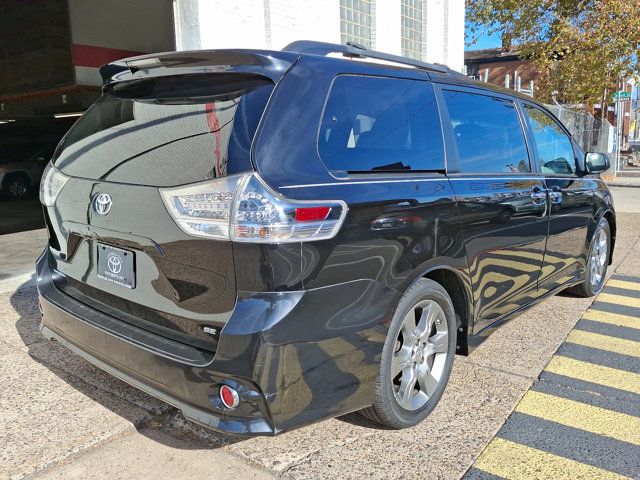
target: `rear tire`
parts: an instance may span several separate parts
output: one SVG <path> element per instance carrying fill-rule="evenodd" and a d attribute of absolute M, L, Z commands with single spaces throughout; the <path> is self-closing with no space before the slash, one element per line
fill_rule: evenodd
<path fill-rule="evenodd" d="M 610 227 L 608 221 L 602 217 L 595 230 L 590 244 L 587 263 L 582 283 L 579 284 L 566 290 L 570 294 L 583 298 L 593 297 L 599 293 L 603 286 L 609 263 L 610 254 L 611 236 Z"/>
<path fill-rule="evenodd" d="M 416 425 L 426 418 L 436 406 L 444 391 L 450 375 L 455 354 L 457 333 L 456 317 L 451 299 L 445 289 L 435 281 L 422 278 L 417 281 L 403 296 L 393 317 L 383 349 L 380 366 L 374 389 L 374 405 L 359 412 L 365 417 L 392 429 L 407 428 Z"/>

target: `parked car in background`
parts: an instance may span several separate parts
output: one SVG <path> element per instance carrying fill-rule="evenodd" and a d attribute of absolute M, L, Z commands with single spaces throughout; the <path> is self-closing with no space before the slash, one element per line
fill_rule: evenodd
<path fill-rule="evenodd" d="M 23 198 L 38 191 L 39 186 L 43 171 L 53 152 L 53 148 L 49 148 L 42 150 L 25 148 L 19 149 L 15 148 L 10 151 L 0 151 L 0 193 L 6 198 L 16 199 Z"/>
<path fill-rule="evenodd" d="M 593 152 L 585 154 L 552 114 L 531 98 L 475 81 L 444 67 L 370 51 L 357 46 L 296 41 L 282 51 L 230 50 L 167 53 L 126 59 L 103 67 L 103 95 L 64 137 L 45 173 L 40 193 L 51 238 L 37 265 L 43 334 L 125 381 L 181 409 L 186 418 L 224 432 L 248 435 L 274 434 L 356 410 L 383 426 L 400 429 L 418 424 L 435 408 L 448 382 L 455 354 L 468 354 L 470 338 L 488 326 L 504 321 L 567 287 L 577 296 L 592 296 L 600 291 L 615 246 L 616 221 L 612 198 L 599 173 L 609 168 L 606 156 Z"/>
<path fill-rule="evenodd" d="M 9 199 L 18 199 L 37 194 L 44 169 L 51 158 L 57 144 L 74 122 L 75 118 L 56 119 L 52 117 L 34 118 L 19 119 L 4 123 L 0 123 L 0 198 Z"/>

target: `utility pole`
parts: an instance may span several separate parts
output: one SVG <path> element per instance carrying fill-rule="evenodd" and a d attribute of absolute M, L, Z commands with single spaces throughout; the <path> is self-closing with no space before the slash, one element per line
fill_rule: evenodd
<path fill-rule="evenodd" d="M 634 108 L 633 100 L 631 106 L 631 111 L 636 114 L 634 117 L 635 121 L 634 140 L 637 145 L 640 141 L 640 83 L 636 82 L 634 86 L 636 94 L 635 108 L 635 113 L 633 106 Z"/>
<path fill-rule="evenodd" d="M 622 76 L 620 77 L 618 82 L 616 94 L 616 146 L 614 170 L 614 176 L 617 176 L 620 163 L 622 142 L 623 109 L 623 106 L 621 96 L 619 92 L 621 91 L 623 84 Z"/>

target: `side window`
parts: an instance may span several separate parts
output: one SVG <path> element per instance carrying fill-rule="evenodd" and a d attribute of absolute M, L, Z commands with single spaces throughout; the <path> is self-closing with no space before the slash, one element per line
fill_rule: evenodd
<path fill-rule="evenodd" d="M 445 90 L 443 93 L 458 149 L 461 170 L 465 173 L 526 173 L 531 171 L 528 153 L 521 124 L 513 102 L 492 97 L 487 95 Z"/>
<path fill-rule="evenodd" d="M 576 170 L 575 158 L 571 140 L 564 131 L 553 118 L 539 109 L 525 104 L 525 110 L 532 130 L 537 153 L 541 168 L 542 174 L 575 174 Z"/>
<path fill-rule="evenodd" d="M 354 172 L 391 172 L 444 170 L 444 161 L 442 137 L 438 110 L 431 84 L 423 81 L 402 79 L 347 75 L 340 75 L 334 80 L 322 118 L 318 142 L 319 154 L 328 170 Z"/>

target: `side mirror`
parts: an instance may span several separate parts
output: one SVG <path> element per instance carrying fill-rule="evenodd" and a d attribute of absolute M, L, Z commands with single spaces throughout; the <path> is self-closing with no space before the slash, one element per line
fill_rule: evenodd
<path fill-rule="evenodd" d="M 605 154 L 596 152 L 590 152 L 585 154 L 585 166 L 586 172 L 590 174 L 602 172 L 607 171 L 610 167 L 609 157 Z"/>

